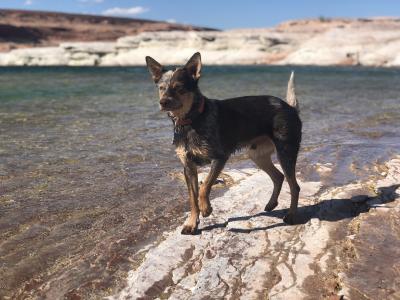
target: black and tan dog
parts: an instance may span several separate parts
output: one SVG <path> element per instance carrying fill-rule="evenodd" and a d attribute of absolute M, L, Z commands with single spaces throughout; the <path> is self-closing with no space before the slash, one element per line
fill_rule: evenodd
<path fill-rule="evenodd" d="M 184 66 L 173 70 L 167 70 L 151 57 L 146 56 L 146 63 L 154 81 L 159 88 L 160 109 L 167 112 L 174 124 L 174 143 L 177 154 L 184 166 L 184 173 L 190 197 L 191 212 L 182 229 L 182 234 L 192 234 L 196 232 L 199 221 L 199 212 L 204 217 L 211 215 L 212 209 L 209 198 L 211 188 L 225 164 L 231 154 L 240 149 L 247 147 L 249 151 L 249 157 L 263 170 L 270 176 L 274 184 L 273 193 L 265 208 L 266 211 L 272 211 L 278 204 L 278 198 L 284 178 L 283 174 L 275 167 L 271 160 L 271 155 L 275 149 L 280 163 L 290 187 L 291 197 L 291 204 L 288 214 L 284 217 L 284 221 L 289 224 L 294 224 L 300 189 L 295 176 L 295 167 L 301 139 L 302 124 L 299 116 L 291 78 L 289 85 L 288 95 L 291 105 L 276 97 L 270 96 L 248 96 L 229 99 L 220 101 L 206 98 L 200 91 L 198 85 L 201 69 L 201 54 L 196 52 Z M 211 169 L 203 184 L 199 188 L 198 184 L 197 167 L 211 163 Z"/>

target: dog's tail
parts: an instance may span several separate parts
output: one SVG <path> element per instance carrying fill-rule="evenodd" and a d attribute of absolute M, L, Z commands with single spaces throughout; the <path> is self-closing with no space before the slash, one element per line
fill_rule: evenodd
<path fill-rule="evenodd" d="M 299 111 L 299 107 L 297 99 L 295 92 L 294 75 L 294 71 L 291 72 L 290 78 L 288 82 L 287 93 L 286 100 L 288 104 L 295 108 L 296 108 L 297 111 Z"/>

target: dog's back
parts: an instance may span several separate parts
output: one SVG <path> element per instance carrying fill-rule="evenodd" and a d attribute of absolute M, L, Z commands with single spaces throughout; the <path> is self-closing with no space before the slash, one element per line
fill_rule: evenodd
<path fill-rule="evenodd" d="M 299 144 L 301 140 L 301 122 L 296 109 L 284 101 L 276 97 L 270 96 L 246 96 L 215 102 L 218 108 L 219 130 L 222 143 L 227 150 L 232 152 L 239 148 L 247 145 L 254 139 L 260 136 L 266 135 L 273 140 L 278 139 L 289 142 L 293 144 Z"/>

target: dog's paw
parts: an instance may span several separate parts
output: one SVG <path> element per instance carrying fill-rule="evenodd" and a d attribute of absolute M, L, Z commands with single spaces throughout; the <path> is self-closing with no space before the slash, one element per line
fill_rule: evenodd
<path fill-rule="evenodd" d="M 181 231 L 181 234 L 186 235 L 192 235 L 196 234 L 197 230 L 197 226 L 183 225 L 183 227 Z"/>
<path fill-rule="evenodd" d="M 270 212 L 271 211 L 275 208 L 276 208 L 278 204 L 277 200 L 276 202 L 270 202 L 272 201 L 268 202 L 264 209 L 264 211 Z"/>
<path fill-rule="evenodd" d="M 207 217 L 210 216 L 213 210 L 211 206 L 207 206 L 206 208 L 201 209 L 201 214 L 203 217 Z"/>
<path fill-rule="evenodd" d="M 296 224 L 295 216 L 294 215 L 289 213 L 289 214 L 286 215 L 283 219 L 284 223 L 289 224 L 287 225 L 292 225 Z"/>

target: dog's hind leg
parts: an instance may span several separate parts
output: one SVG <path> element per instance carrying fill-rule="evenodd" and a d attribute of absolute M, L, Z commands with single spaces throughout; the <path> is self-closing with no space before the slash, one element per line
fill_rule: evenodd
<path fill-rule="evenodd" d="M 222 170 L 227 160 L 228 159 L 216 159 L 212 161 L 210 171 L 202 185 L 200 186 L 199 197 L 199 208 L 201 213 L 203 217 L 207 217 L 211 214 L 212 210 L 212 207 L 209 198 L 210 193 L 212 185 L 214 184 L 218 176 Z"/>
<path fill-rule="evenodd" d="M 270 156 L 265 155 L 265 156 L 254 159 L 252 159 L 256 164 L 257 166 L 268 174 L 273 182 L 274 185 L 272 194 L 269 201 L 266 205 L 264 209 L 266 211 L 272 211 L 278 204 L 278 198 L 280 193 L 284 178 L 284 176 L 273 164 Z"/>
<path fill-rule="evenodd" d="M 284 175 L 276 168 L 272 162 L 271 157 L 274 151 L 274 146 L 269 138 L 265 138 L 264 140 L 259 140 L 252 143 L 250 148 L 248 152 L 250 158 L 259 168 L 267 173 L 270 177 L 274 185 L 272 194 L 269 201 L 266 205 L 264 211 L 272 211 L 278 204 L 278 196 L 279 196 L 284 178 Z"/>
<path fill-rule="evenodd" d="M 289 211 L 287 215 L 283 219 L 285 223 L 290 224 L 295 224 L 295 218 L 297 211 L 300 188 L 297 182 L 296 177 L 295 170 L 297 157 L 299 146 L 289 144 L 285 144 L 277 140 L 275 143 L 278 158 L 287 180 L 290 188 L 291 198 L 291 202 Z"/>

